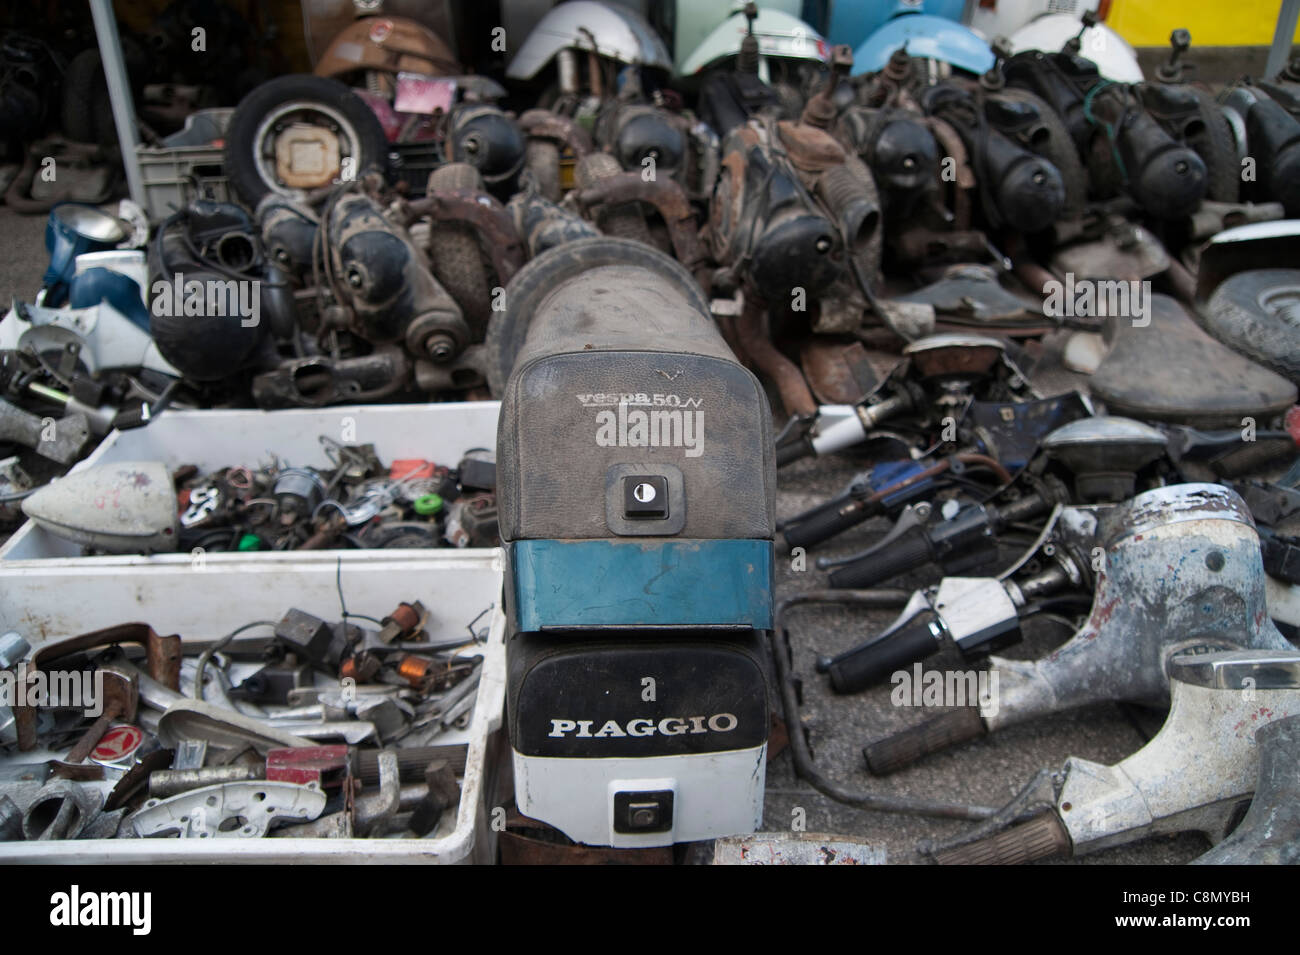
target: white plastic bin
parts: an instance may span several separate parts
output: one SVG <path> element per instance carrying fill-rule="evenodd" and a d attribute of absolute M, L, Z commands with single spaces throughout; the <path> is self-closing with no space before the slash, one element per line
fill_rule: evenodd
<path fill-rule="evenodd" d="M 190 463 L 204 471 L 267 460 L 273 455 L 294 466 L 328 466 L 328 460 L 317 436 L 323 434 L 344 444 L 373 444 L 381 462 L 421 457 L 454 467 L 468 449 L 495 447 L 499 401 L 416 405 L 342 406 L 323 409 L 297 409 L 273 411 L 167 411 L 145 427 L 111 434 L 77 469 L 120 461 L 158 460 L 172 469 Z M 0 586 L 9 563 L 58 559 L 99 562 L 104 566 L 164 566 L 191 561 L 189 554 L 170 554 L 124 558 L 81 557 L 81 547 L 50 534 L 28 521 L 0 549 Z M 205 558 L 210 564 L 238 555 L 210 554 Z M 377 554 L 385 552 L 348 550 L 345 554 Z M 263 553 L 252 559 L 267 559 L 272 555 Z"/>
<path fill-rule="evenodd" d="M 438 738 L 438 744 L 468 742 L 460 805 L 428 838 L 321 839 L 301 838 L 225 839 L 128 839 L 0 843 L 0 863 L 320 863 L 324 862 L 429 863 L 490 862 L 495 859 L 496 834 L 490 824 L 504 697 L 504 616 L 501 610 L 502 562 L 499 550 L 375 551 L 215 555 L 199 568 L 188 559 L 140 562 L 140 558 L 51 559 L 11 564 L 0 581 L 0 629 L 19 629 L 33 644 L 139 620 L 163 634 L 177 633 L 187 640 L 211 640 L 250 620 L 279 618 L 292 606 L 331 621 L 341 616 L 335 575 L 339 573 L 349 612 L 381 617 L 402 601 L 421 601 L 432 613 L 428 628 L 434 641 L 466 633 L 466 625 L 490 606 L 491 623 L 473 715 L 468 730 Z"/>

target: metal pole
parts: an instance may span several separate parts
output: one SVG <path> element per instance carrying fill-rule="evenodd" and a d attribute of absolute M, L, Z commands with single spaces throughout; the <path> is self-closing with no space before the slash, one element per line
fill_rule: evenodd
<path fill-rule="evenodd" d="M 1264 75 L 1266 79 L 1272 79 L 1286 66 L 1300 14 L 1300 0 L 1283 0 L 1278 18 L 1275 32 L 1268 56 Z"/>
<path fill-rule="evenodd" d="M 110 0 L 89 0 L 110 99 L 130 196 L 132 200 L 143 207 L 145 203 L 145 196 L 137 153 L 136 125 L 131 90 L 122 54 L 117 26 Z"/>

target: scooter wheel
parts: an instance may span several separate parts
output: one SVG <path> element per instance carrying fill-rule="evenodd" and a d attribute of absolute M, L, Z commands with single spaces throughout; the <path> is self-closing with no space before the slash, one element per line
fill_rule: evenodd
<path fill-rule="evenodd" d="M 1295 383 L 1300 383 L 1300 323 L 1300 269 L 1255 269 L 1233 274 L 1223 281 L 1198 308 L 1201 324 L 1217 339 L 1234 350 L 1275 371 Z"/>
<path fill-rule="evenodd" d="M 369 169 L 388 170 L 388 143 L 381 123 L 368 106 L 345 85 L 333 79 L 301 74 L 276 78 L 254 89 L 238 104 L 227 127 L 224 160 L 227 177 L 239 198 L 252 208 L 270 191 L 293 198 L 343 180 L 358 178 Z M 301 134 L 304 127 L 316 127 L 318 150 L 328 161 L 312 171 L 287 168 L 284 155 L 277 155 L 277 145 L 283 137 L 295 132 Z"/>

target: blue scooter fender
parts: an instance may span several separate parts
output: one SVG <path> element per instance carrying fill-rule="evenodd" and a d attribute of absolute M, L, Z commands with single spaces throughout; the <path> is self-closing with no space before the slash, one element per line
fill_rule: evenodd
<path fill-rule="evenodd" d="M 940 17 L 919 13 L 900 16 L 886 24 L 869 37 L 854 53 L 853 75 L 876 72 L 884 68 L 893 52 L 904 45 L 912 57 L 940 60 L 969 73 L 982 74 L 994 65 L 995 57 L 988 43 L 967 27 Z"/>

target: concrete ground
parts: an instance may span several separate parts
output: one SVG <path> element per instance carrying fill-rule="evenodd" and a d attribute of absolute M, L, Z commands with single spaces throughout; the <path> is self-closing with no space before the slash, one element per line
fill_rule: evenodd
<path fill-rule="evenodd" d="M 923 712 L 891 706 L 888 686 L 851 696 L 835 696 L 813 666 L 816 656 L 846 649 L 890 623 L 894 613 L 812 608 L 797 610 L 790 619 L 795 672 L 804 682 L 803 714 L 820 771 L 845 786 L 902 796 L 1000 806 L 1041 768 L 1059 766 L 1070 754 L 1103 762 L 1117 762 L 1144 743 L 1132 720 L 1117 705 L 1103 705 L 1018 727 L 939 755 L 884 780 L 868 775 L 860 749 L 867 742 L 921 718 Z M 806 831 L 853 835 L 885 849 L 890 863 L 924 862 L 914 849 L 919 841 L 947 839 L 970 823 L 864 811 L 834 802 L 795 777 L 788 751 L 770 763 L 764 828 L 788 831 L 799 807 Z M 32 297 L 46 265 L 42 216 L 21 216 L 0 205 L 0 299 L 6 306 L 12 296 Z M 782 471 L 777 516 L 788 518 L 840 490 L 862 463 L 841 456 L 798 464 Z M 1209 846 L 1200 835 L 1183 835 L 1100 853 L 1087 862 L 1184 864 Z M 806 571 L 792 572 L 788 557 L 778 558 L 778 598 L 825 586 L 825 575 L 810 561 Z M 885 528 L 875 521 L 844 534 L 810 555 L 846 553 L 866 545 Z M 1030 639 L 1007 655 L 1035 657 L 1066 637 L 1058 628 L 1055 633 L 1030 631 Z M 1073 385 L 1058 372 L 1034 378 L 1046 393 L 1056 393 Z M 1161 713 L 1139 719 L 1148 734 L 1160 726 Z M 938 659 L 933 664 L 963 666 L 955 659 Z M 919 581 L 894 583 L 909 588 Z"/>

